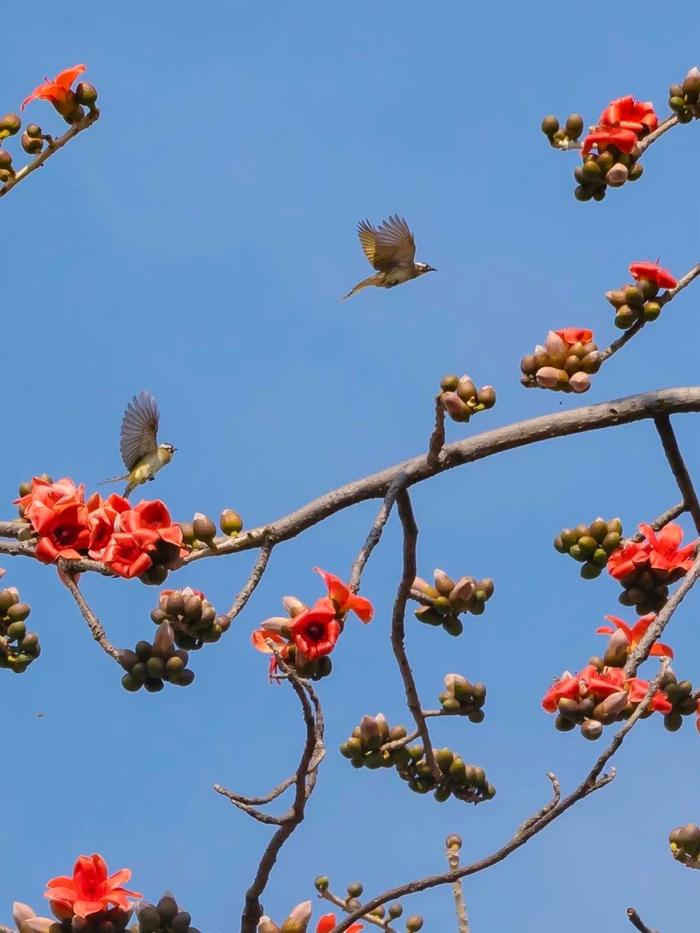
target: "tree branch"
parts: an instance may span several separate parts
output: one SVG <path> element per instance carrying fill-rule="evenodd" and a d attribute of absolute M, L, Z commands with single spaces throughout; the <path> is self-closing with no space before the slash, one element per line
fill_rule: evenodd
<path fill-rule="evenodd" d="M 668 666 L 668 659 L 663 659 L 658 672 L 651 682 L 645 696 L 615 735 L 610 744 L 597 760 L 580 784 L 566 797 L 534 821 L 526 821 L 524 831 L 518 829 L 511 839 L 501 848 L 482 859 L 465 866 L 444 873 L 410 881 L 387 891 L 367 901 L 360 911 L 355 911 L 340 921 L 333 933 L 342 933 L 366 913 L 390 901 L 440 885 L 453 883 L 461 878 L 483 871 L 502 861 L 540 832 L 576 803 L 610 783 L 615 778 L 615 768 L 603 775 L 603 769 L 618 750 L 633 727 L 650 706 L 653 697 Z"/>
<path fill-rule="evenodd" d="M 388 920 L 383 919 L 375 915 L 370 915 L 364 914 L 362 919 L 386 931 L 386 933 L 396 933 L 395 929 L 390 926 Z M 346 902 L 328 889 L 318 895 L 319 897 L 330 902 L 335 906 L 349 913 Z"/>
<path fill-rule="evenodd" d="M 61 136 L 51 141 L 43 151 L 33 160 L 18 171 L 13 177 L 0 187 L 0 199 L 7 194 L 32 173 L 44 165 L 52 156 L 80 133 L 91 126 L 99 119 L 100 111 L 96 108 L 87 112 L 85 116 L 78 122 L 74 124 Z"/>
<path fill-rule="evenodd" d="M 99 619 L 94 613 L 88 604 L 78 586 L 70 563 L 59 557 L 57 564 L 57 571 L 59 579 L 72 595 L 91 632 L 94 639 L 106 653 L 119 664 L 119 651 L 109 642 L 105 631 Z"/>
<path fill-rule="evenodd" d="M 456 879 L 453 884 L 453 894 L 457 919 L 457 925 L 458 933 L 470 933 L 470 928 L 466 906 L 464 898 L 461 879 Z M 453 871 L 457 870 L 460 866 L 459 847 L 446 846 L 446 856 L 449 867 Z"/>
<path fill-rule="evenodd" d="M 399 491 L 405 483 L 405 477 L 404 473 L 399 473 L 390 485 L 370 531 L 352 567 L 349 584 L 350 590 L 354 593 L 358 592 L 362 574 L 371 554 L 381 537 Z"/>
<path fill-rule="evenodd" d="M 654 419 L 655 426 L 660 437 L 667 460 L 676 480 L 679 490 L 682 494 L 685 507 L 691 514 L 697 531 L 700 533 L 700 504 L 689 473 L 684 461 L 668 415 L 661 415 Z"/>
<path fill-rule="evenodd" d="M 419 734 L 422 740 L 425 759 L 428 766 L 438 782 L 443 778 L 434 758 L 431 739 L 418 694 L 415 682 L 405 649 L 405 614 L 406 606 L 417 571 L 416 560 L 416 550 L 418 531 L 412 508 L 409 494 L 404 488 L 397 495 L 398 512 L 403 530 L 403 570 L 392 613 L 391 642 L 395 658 L 404 684 L 407 706 L 413 717 Z"/>
<path fill-rule="evenodd" d="M 685 503 L 683 501 L 671 507 L 648 524 L 654 531 L 658 531 L 670 522 L 674 520 L 687 510 Z M 643 533 L 639 532 L 629 539 L 638 542 L 645 540 Z"/>
<path fill-rule="evenodd" d="M 427 461 L 430 466 L 434 466 L 437 462 L 441 451 L 445 442 L 445 412 L 441 403 L 441 394 L 438 394 L 435 399 L 435 415 L 434 428 L 430 438 Z"/>
<path fill-rule="evenodd" d="M 231 621 L 243 610 L 259 583 L 267 567 L 274 545 L 271 541 L 261 547 L 260 553 L 256 562 L 245 585 L 239 593 L 231 607 L 226 614 L 227 619 Z"/>
<path fill-rule="evenodd" d="M 628 919 L 636 929 L 642 933 L 659 933 L 659 931 L 653 930 L 644 923 L 637 912 L 634 907 L 629 907 L 626 912 Z"/>

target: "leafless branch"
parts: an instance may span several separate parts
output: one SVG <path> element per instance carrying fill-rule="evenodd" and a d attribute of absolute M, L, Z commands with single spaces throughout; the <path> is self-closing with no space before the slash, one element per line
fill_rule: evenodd
<path fill-rule="evenodd" d="M 426 763 L 438 781 L 443 777 L 434 759 L 431 739 L 418 694 L 415 682 L 405 649 L 405 611 L 412 584 L 416 575 L 416 550 L 418 530 L 407 490 L 401 489 L 397 496 L 397 507 L 403 530 L 403 570 L 395 601 L 392 615 L 391 644 L 404 685 L 408 709 L 411 713 L 422 741 Z"/>
<path fill-rule="evenodd" d="M 379 927 L 389 933 L 396 933 L 395 929 L 390 926 L 388 920 L 374 915 L 370 915 L 364 914 L 362 919 L 375 926 Z M 349 913 L 346 901 L 327 889 L 327 890 L 320 894 L 319 897 L 330 902 L 335 906 Z"/>
<path fill-rule="evenodd" d="M 96 108 L 88 112 L 80 121 L 74 124 L 61 136 L 51 140 L 43 151 L 34 159 L 18 171 L 13 177 L 0 187 L 0 199 L 7 194 L 32 173 L 44 165 L 52 156 L 80 133 L 94 124 L 99 119 L 100 111 Z"/>
<path fill-rule="evenodd" d="M 262 546 L 257 560 L 245 585 L 239 593 L 231 607 L 226 614 L 227 619 L 231 621 L 243 610 L 259 583 L 267 567 L 274 545 L 270 542 Z"/>
<path fill-rule="evenodd" d="M 559 802 L 561 798 L 561 788 L 559 780 L 553 772 L 546 772 L 546 776 L 550 781 L 552 785 L 553 795 L 551 800 L 546 804 L 536 813 L 527 819 L 517 830 L 516 835 L 521 834 L 536 824 L 554 808 Z"/>
<path fill-rule="evenodd" d="M 648 524 L 655 530 L 653 531 L 658 531 L 668 523 L 673 521 L 687 510 L 684 502 L 680 502 L 671 507 Z M 640 531 L 629 539 L 640 543 L 644 540 L 644 536 Z"/>
<path fill-rule="evenodd" d="M 389 517 L 398 493 L 405 481 L 404 473 L 399 473 L 389 487 L 365 542 L 352 566 L 349 587 L 352 592 L 356 593 L 359 588 L 361 577 L 368 560 L 374 548 L 378 544 Z"/>
<path fill-rule="evenodd" d="M 457 925 L 458 933 L 470 933 L 470 926 L 463 891 L 461 878 L 453 881 L 453 894 L 457 919 Z M 446 846 L 446 856 L 449 867 L 452 871 L 456 871 L 460 866 L 459 847 Z"/>
<path fill-rule="evenodd" d="M 433 466 L 437 463 L 439 455 L 445 443 L 445 412 L 441 403 L 441 396 L 439 393 L 435 399 L 435 415 L 434 428 L 430 438 L 427 460 L 429 465 Z"/>
<path fill-rule="evenodd" d="M 658 127 L 644 138 L 638 145 L 641 154 L 651 145 L 655 142 L 663 135 L 674 126 L 678 124 L 678 115 L 672 114 L 660 123 Z"/>
<path fill-rule="evenodd" d="M 642 933 L 659 933 L 659 931 L 654 930 L 646 925 L 642 920 L 634 907 L 629 907 L 626 912 L 628 919 L 636 929 Z"/>
<path fill-rule="evenodd" d="M 655 426 L 660 437 L 667 460 L 676 480 L 679 489 L 683 497 L 684 505 L 692 516 L 696 529 L 700 534 L 700 504 L 689 473 L 681 453 L 675 434 L 671 425 L 670 418 L 666 415 L 659 415 L 654 420 Z"/>
<path fill-rule="evenodd" d="M 607 748 L 599 757 L 583 780 L 571 793 L 542 815 L 542 810 L 538 811 L 538 819 L 526 821 L 524 831 L 519 829 L 504 846 L 482 859 L 457 869 L 411 881 L 393 888 L 367 901 L 360 911 L 355 911 L 340 921 L 333 933 L 342 933 L 365 913 L 390 901 L 440 885 L 453 883 L 461 878 L 477 873 L 496 865 L 522 846 L 579 801 L 610 783 L 615 778 L 615 768 L 604 774 L 603 769 L 618 750 L 633 727 L 650 706 L 653 697 L 668 666 L 668 660 L 663 658 L 659 671 L 652 680 L 643 699 L 615 735 Z"/>
<path fill-rule="evenodd" d="M 92 634 L 93 638 L 112 659 L 119 663 L 119 651 L 109 642 L 105 631 L 99 619 L 91 609 L 78 586 L 72 569 L 69 563 L 59 558 L 57 565 L 57 571 L 59 579 L 72 595 Z"/>

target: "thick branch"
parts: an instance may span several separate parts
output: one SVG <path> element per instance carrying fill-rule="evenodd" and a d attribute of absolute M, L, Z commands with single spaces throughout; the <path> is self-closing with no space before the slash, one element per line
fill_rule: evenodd
<path fill-rule="evenodd" d="M 660 415 L 653 420 L 660 437 L 667 460 L 676 480 L 679 490 L 682 494 L 685 507 L 691 514 L 697 531 L 700 533 L 700 504 L 689 473 L 684 461 L 668 415 Z"/>
<path fill-rule="evenodd" d="M 59 579 L 72 595 L 91 632 L 94 639 L 113 660 L 119 662 L 119 652 L 109 641 L 100 620 L 94 613 L 85 599 L 77 584 L 71 567 L 69 563 L 59 558 L 57 569 Z"/>
<path fill-rule="evenodd" d="M 333 933 L 342 933 L 365 913 L 390 901 L 440 885 L 453 883 L 461 878 L 483 871 L 502 861 L 536 835 L 576 803 L 605 786 L 615 777 L 615 769 L 603 775 L 603 769 L 618 750 L 633 727 L 650 706 L 653 697 L 668 666 L 668 661 L 664 659 L 657 674 L 651 682 L 644 698 L 615 735 L 606 750 L 602 753 L 581 783 L 567 796 L 534 822 L 526 821 L 524 830 L 518 829 L 511 839 L 500 849 L 480 860 L 454 870 L 408 882 L 385 892 L 367 901 L 360 911 L 356 911 L 341 920 Z"/>
<path fill-rule="evenodd" d="M 415 682 L 405 649 L 405 611 L 412 584 L 416 576 L 416 549 L 418 532 L 408 492 L 403 488 L 397 495 L 398 511 L 403 530 L 403 570 L 395 601 L 392 615 L 391 644 L 404 685 L 408 709 L 411 713 L 422 741 L 425 760 L 438 781 L 442 776 L 434 758 L 431 739 L 418 694 Z"/>
<path fill-rule="evenodd" d="M 642 933 L 659 933 L 659 931 L 654 930 L 646 925 L 642 920 L 637 912 L 633 907 L 629 907 L 626 912 L 628 919 L 636 929 Z"/>
<path fill-rule="evenodd" d="M 0 189 L 0 198 L 7 194 L 22 181 L 39 168 L 58 151 L 81 132 L 93 125 L 99 119 L 100 113 L 96 108 L 87 113 L 80 121 L 74 124 L 62 135 L 49 143 L 43 152 L 17 172 L 14 177 L 7 181 Z"/>

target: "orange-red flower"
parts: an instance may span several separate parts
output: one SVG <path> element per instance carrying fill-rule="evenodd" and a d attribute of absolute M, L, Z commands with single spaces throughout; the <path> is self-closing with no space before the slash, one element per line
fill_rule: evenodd
<path fill-rule="evenodd" d="M 625 680 L 624 672 L 617 668 L 605 668 L 600 673 L 593 665 L 588 664 L 577 675 L 566 672 L 552 684 L 541 702 L 542 707 L 548 712 L 553 713 L 557 711 L 559 700 L 564 698 L 578 701 L 588 696 L 599 700 L 618 692 L 623 688 Z"/>
<path fill-rule="evenodd" d="M 596 127 L 585 137 L 582 148 L 582 154 L 586 155 L 594 145 L 601 151 L 607 146 L 613 146 L 621 152 L 628 154 L 633 150 L 637 143 L 637 134 L 632 130 L 619 127 Z"/>
<path fill-rule="evenodd" d="M 31 492 L 17 499 L 12 503 L 23 509 L 23 515 L 31 521 L 33 511 L 39 506 L 45 506 L 50 508 L 73 504 L 84 504 L 84 485 L 77 486 L 70 478 L 63 478 L 55 482 L 50 482 L 39 477 L 33 477 L 31 484 Z"/>
<path fill-rule="evenodd" d="M 111 537 L 104 551 L 102 559 L 105 565 L 115 573 L 126 578 L 131 578 L 141 575 L 152 566 L 152 560 L 149 552 L 154 549 L 158 541 L 158 535 L 155 531 L 148 529 L 137 529 L 132 532 L 115 532 Z"/>
<path fill-rule="evenodd" d="M 610 127 L 619 127 L 634 132 L 637 136 L 644 135 L 658 127 L 658 119 L 652 103 L 637 101 L 630 95 L 614 100 L 605 108 L 599 120 L 599 126 Z"/>
<path fill-rule="evenodd" d="M 541 702 L 542 707 L 548 712 L 553 713 L 557 711 L 559 700 L 564 698 L 578 700 L 580 699 L 580 682 L 578 674 L 572 674 L 568 671 L 563 673 L 561 677 L 556 680 L 548 690 Z"/>
<path fill-rule="evenodd" d="M 675 277 L 666 269 L 662 268 L 656 263 L 641 261 L 630 264 L 630 272 L 635 280 L 644 279 L 654 282 L 659 288 L 672 289 L 676 287 L 677 281 Z"/>
<path fill-rule="evenodd" d="M 90 856 L 80 856 L 75 863 L 72 876 L 59 876 L 48 881 L 45 896 L 49 899 L 51 908 L 58 915 L 65 916 L 67 911 L 82 919 L 115 905 L 124 910 L 130 909 L 129 897 L 141 897 L 141 894 L 124 888 L 123 884 L 131 878 L 131 871 L 126 868 L 109 875 L 107 864 L 99 854 Z"/>
<path fill-rule="evenodd" d="M 87 501 L 88 515 L 88 521 L 90 533 L 89 555 L 94 559 L 101 559 L 103 551 L 114 532 L 116 519 L 122 513 L 132 508 L 128 500 L 114 493 L 109 496 L 107 500 L 103 500 L 100 494 L 96 493 Z"/>
<path fill-rule="evenodd" d="M 83 63 L 61 71 L 53 80 L 48 78 L 31 93 L 21 104 L 22 111 L 31 101 L 41 99 L 50 101 L 63 116 L 75 106 L 75 100 L 71 88 L 73 81 L 87 69 Z"/>
<path fill-rule="evenodd" d="M 607 563 L 608 573 L 617 580 L 621 580 L 648 564 L 648 548 L 647 543 L 628 540 L 610 554 Z"/>
<path fill-rule="evenodd" d="M 692 565 L 694 553 L 698 543 L 697 539 L 681 548 L 683 532 L 680 526 L 670 522 L 662 528 L 659 532 L 655 532 L 651 526 L 644 524 L 639 525 L 640 532 L 644 535 L 649 548 L 649 562 L 653 569 L 670 572 L 680 569 L 687 571 Z"/>
<path fill-rule="evenodd" d="M 330 933 L 336 927 L 336 919 L 334 913 L 329 913 L 322 916 L 319 920 L 316 929 L 316 933 Z M 357 933 L 364 928 L 363 924 L 355 923 L 348 928 L 347 933 Z"/>
<path fill-rule="evenodd" d="M 53 563 L 60 557 L 68 559 L 79 559 L 89 547 L 90 533 L 88 525 L 88 512 L 86 505 L 67 504 L 53 507 L 41 505 L 34 506 L 32 513 L 32 523 L 39 536 L 35 551 L 36 558 L 45 563 Z"/>
<path fill-rule="evenodd" d="M 143 500 L 136 506 L 121 514 L 118 524 L 120 531 L 133 532 L 139 530 L 150 530 L 156 533 L 157 538 L 179 548 L 182 544 L 182 530 L 180 525 L 173 523 L 168 509 L 161 500 Z"/>
<path fill-rule="evenodd" d="M 638 678 L 631 678 L 626 681 L 629 699 L 633 703 L 638 704 L 644 699 L 649 688 L 649 681 Z M 651 710 L 665 714 L 670 713 L 673 709 L 672 705 L 663 691 L 657 690 L 653 696 L 650 708 Z"/>
<path fill-rule="evenodd" d="M 328 590 L 328 596 L 335 604 L 337 615 L 342 618 L 350 611 L 354 612 L 363 623 L 369 623 L 373 616 L 373 605 L 368 599 L 353 594 L 347 585 L 338 577 L 316 566 L 314 570 L 321 575 Z"/>
<path fill-rule="evenodd" d="M 634 649 L 642 639 L 649 627 L 657 617 L 653 612 L 639 618 L 635 625 L 630 626 L 621 619 L 613 615 L 606 615 L 605 619 L 616 627 L 603 626 L 596 629 L 597 634 L 613 635 L 616 630 L 624 632 L 630 651 Z M 672 659 L 674 655 L 673 651 L 669 646 L 656 641 L 649 652 L 650 656 L 664 656 Z"/>
<path fill-rule="evenodd" d="M 272 655 L 269 662 L 269 677 L 271 681 L 278 667 L 277 661 L 277 657 L 268 642 L 273 642 L 279 655 L 284 661 L 288 656 L 292 644 L 275 632 L 264 628 L 260 628 L 252 632 L 251 637 L 251 641 L 255 649 L 262 653 Z"/>
<path fill-rule="evenodd" d="M 336 607 L 329 598 L 321 598 L 314 606 L 305 609 L 293 618 L 288 625 L 292 639 L 298 651 L 307 659 L 313 660 L 331 653 L 337 641 L 341 631 L 341 625 L 336 616 Z"/>
<path fill-rule="evenodd" d="M 569 327 L 554 332 L 566 343 L 572 345 L 580 342 L 583 344 L 589 343 L 593 338 L 593 331 L 588 329 Z"/>

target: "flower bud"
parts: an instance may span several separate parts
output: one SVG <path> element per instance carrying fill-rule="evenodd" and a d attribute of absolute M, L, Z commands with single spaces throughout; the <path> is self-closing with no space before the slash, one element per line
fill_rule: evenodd
<path fill-rule="evenodd" d="M 615 187 L 620 186 L 627 180 L 629 172 L 627 166 L 620 162 L 616 162 L 607 173 L 605 177 L 608 184 Z"/>
<path fill-rule="evenodd" d="M 276 634 L 281 634 L 284 630 L 288 630 L 290 619 L 287 617 L 272 617 L 265 620 L 261 623 L 260 627 L 266 631 L 275 633 Z"/>
<path fill-rule="evenodd" d="M 16 134 L 21 127 L 21 118 L 16 113 L 8 113 L 0 117 L 0 140 Z"/>
<path fill-rule="evenodd" d="M 195 514 L 192 524 L 195 538 L 208 544 L 213 540 L 216 534 L 216 527 L 213 521 L 207 516 L 199 512 Z"/>
<path fill-rule="evenodd" d="M 597 719 L 604 723 L 612 721 L 617 718 L 627 705 L 628 699 L 627 694 L 623 689 L 610 695 L 596 705 L 593 711 L 593 716 Z"/>
<path fill-rule="evenodd" d="M 479 404 L 483 405 L 485 409 L 493 408 L 496 403 L 496 392 L 493 386 L 487 385 L 479 389 L 477 395 L 477 400 Z"/>
<path fill-rule="evenodd" d="M 442 378 L 440 385 L 442 390 L 453 392 L 457 390 L 460 380 L 457 375 L 449 374 Z"/>
<path fill-rule="evenodd" d="M 477 388 L 475 384 L 468 376 L 464 375 L 459 380 L 456 393 L 463 402 L 468 402 L 477 395 Z"/>
<path fill-rule="evenodd" d="M 535 376 L 537 383 L 541 388 L 554 389 L 559 384 L 561 371 L 551 366 L 543 366 L 537 370 Z"/>
<path fill-rule="evenodd" d="M 455 581 L 443 571 L 438 568 L 434 570 L 434 575 L 435 586 L 439 593 L 441 595 L 446 597 L 450 595 L 455 585 Z"/>
<path fill-rule="evenodd" d="M 601 736 L 603 730 L 603 726 L 601 723 L 591 719 L 586 719 L 581 727 L 581 733 L 586 739 L 595 740 Z"/>
<path fill-rule="evenodd" d="M 96 88 L 91 84 L 87 82 L 80 82 L 77 86 L 74 93 L 76 100 L 79 104 L 93 108 L 98 96 Z"/>
<path fill-rule="evenodd" d="M 285 596 L 282 600 L 283 607 L 291 618 L 293 618 L 303 611 L 306 607 L 304 603 L 296 597 L 292 596 Z"/>
<path fill-rule="evenodd" d="M 240 515 L 234 509 L 225 509 L 221 512 L 219 524 L 222 532 L 227 535 L 234 536 L 240 532 L 243 528 L 243 521 Z"/>
<path fill-rule="evenodd" d="M 559 121 L 556 116 L 548 115 L 542 120 L 541 129 L 544 134 L 551 139 L 555 133 L 559 131 Z"/>
<path fill-rule="evenodd" d="M 623 667 L 627 660 L 629 644 L 624 631 L 619 629 L 613 633 L 608 642 L 603 659 L 606 666 Z"/>
<path fill-rule="evenodd" d="M 455 611 L 460 612 L 465 610 L 471 601 L 475 590 L 475 584 L 472 578 L 468 577 L 462 577 L 457 582 L 452 589 L 449 596 L 450 607 Z"/>
<path fill-rule="evenodd" d="M 469 420 L 470 414 L 469 408 L 455 392 L 443 392 L 440 397 L 442 406 L 449 416 L 457 421 L 465 422 Z"/>
<path fill-rule="evenodd" d="M 23 132 L 21 138 L 21 145 L 24 151 L 30 154 L 35 154 L 41 152 L 44 142 L 42 138 L 31 137 L 27 132 Z"/>
<path fill-rule="evenodd" d="M 700 70 L 694 65 L 688 72 L 682 83 L 682 89 L 685 94 L 696 95 L 700 95 Z"/>
<path fill-rule="evenodd" d="M 565 126 L 567 135 L 570 139 L 575 140 L 580 136 L 583 131 L 584 123 L 583 117 L 579 114 L 573 113 L 568 116 Z"/>
<path fill-rule="evenodd" d="M 322 875 L 320 875 L 315 878 L 314 885 L 319 894 L 323 894 L 328 890 L 329 886 L 329 877 Z"/>
<path fill-rule="evenodd" d="M 579 371 L 572 375 L 569 380 L 569 384 L 572 390 L 577 393 L 581 393 L 587 391 L 590 387 L 590 379 L 588 373 Z"/>
<path fill-rule="evenodd" d="M 566 345 L 562 338 L 553 331 L 550 330 L 545 341 L 545 349 L 553 362 L 559 362 L 563 360 L 566 354 Z"/>
<path fill-rule="evenodd" d="M 268 917 L 264 915 L 259 920 L 257 928 L 257 933 L 280 933 L 280 928 Z"/>
<path fill-rule="evenodd" d="M 360 738 L 363 745 L 370 750 L 377 750 L 381 745 L 381 734 L 379 726 L 374 716 L 365 715 L 360 722 Z"/>
<path fill-rule="evenodd" d="M 311 917 L 312 911 L 311 901 L 307 900 L 295 906 L 284 923 L 292 923 L 295 931 L 299 931 L 299 933 L 304 933 Z"/>
<path fill-rule="evenodd" d="M 174 652 L 174 634 L 171 625 L 167 622 L 163 622 L 158 627 L 154 641 L 152 654 L 158 658 L 167 658 Z"/>

